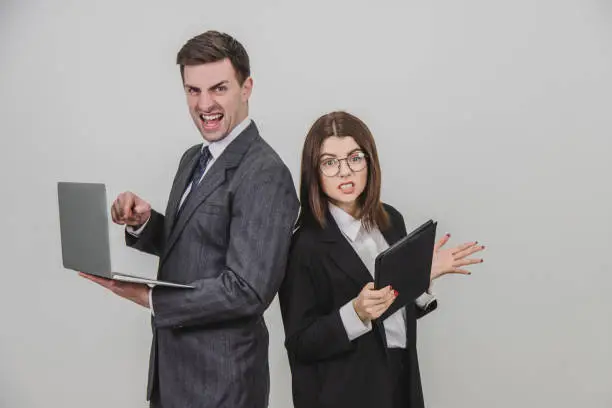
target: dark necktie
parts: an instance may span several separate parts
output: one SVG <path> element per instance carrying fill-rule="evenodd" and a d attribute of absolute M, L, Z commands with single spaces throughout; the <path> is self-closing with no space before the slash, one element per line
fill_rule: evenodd
<path fill-rule="evenodd" d="M 202 149 L 197 165 L 196 165 L 191 178 L 191 192 L 195 189 L 199 183 L 201 178 L 205 171 L 207 165 L 212 157 L 208 145 Z"/>
<path fill-rule="evenodd" d="M 182 205 L 180 205 L 178 210 L 176 214 L 177 219 L 179 215 L 189 199 L 193 194 L 194 190 L 197 188 L 201 178 L 204 173 L 209 162 L 212 157 L 208 145 L 202 149 L 198 162 L 197 162 L 193 171 L 190 184 L 187 186 L 191 185 L 190 191 L 183 201 Z"/>

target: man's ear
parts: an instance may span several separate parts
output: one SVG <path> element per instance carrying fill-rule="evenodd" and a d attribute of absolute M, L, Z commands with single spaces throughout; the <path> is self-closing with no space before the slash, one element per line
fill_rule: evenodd
<path fill-rule="evenodd" d="M 246 78 L 242 86 L 242 97 L 243 101 L 247 102 L 251 95 L 253 86 L 253 81 L 252 77 L 247 77 L 249 78 Z"/>

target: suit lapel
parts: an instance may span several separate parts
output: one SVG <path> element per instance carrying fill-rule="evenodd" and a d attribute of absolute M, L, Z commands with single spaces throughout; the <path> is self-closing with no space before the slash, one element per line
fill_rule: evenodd
<path fill-rule="evenodd" d="M 323 231 L 322 240 L 329 245 L 328 256 L 335 265 L 344 273 L 358 284 L 360 288 L 367 283 L 372 281 L 372 276 L 351 245 L 342 233 L 334 219 L 328 211 L 326 218 L 327 224 Z"/>
<path fill-rule="evenodd" d="M 186 159 L 185 164 L 180 168 L 175 182 L 172 187 L 166 212 L 165 235 L 168 238 L 173 228 L 176 221 L 175 215 L 177 212 L 180 201 L 189 181 L 191 175 L 198 159 L 201 146 L 197 149 L 195 149 L 192 155 Z"/>
<path fill-rule="evenodd" d="M 253 140 L 259 136 L 258 130 L 253 121 L 251 123 L 235 140 L 231 142 L 220 156 L 216 160 L 207 172 L 200 183 L 189 195 L 183 205 L 184 205 L 176 221 L 171 221 L 168 238 L 162 260 L 163 261 L 171 251 L 191 218 L 202 203 L 218 188 L 227 180 L 227 171 L 238 166 Z M 190 175 L 189 169 L 192 169 L 198 156 L 196 154 L 185 171 L 183 171 L 179 177 L 184 182 L 177 182 L 170 195 L 174 202 L 169 207 L 169 212 L 167 215 L 173 220 L 183 193 Z"/>
<path fill-rule="evenodd" d="M 327 225 L 323 231 L 322 240 L 329 244 L 329 248 L 328 255 L 336 265 L 340 269 L 357 283 L 362 286 L 373 280 L 372 276 L 353 248 L 340 230 L 332 215 L 327 211 L 326 219 Z M 401 229 L 396 223 L 398 221 L 391 219 L 391 226 L 387 229 L 381 232 L 387 243 L 391 246 L 402 238 Z"/>

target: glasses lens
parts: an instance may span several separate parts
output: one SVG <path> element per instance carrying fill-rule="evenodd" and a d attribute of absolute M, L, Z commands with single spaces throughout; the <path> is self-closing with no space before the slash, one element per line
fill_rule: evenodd
<path fill-rule="evenodd" d="M 360 171 L 364 169 L 366 165 L 366 158 L 364 153 L 362 152 L 356 152 L 348 157 L 347 159 L 347 163 L 352 171 L 356 171 L 354 172 Z"/>
<path fill-rule="evenodd" d="M 320 166 L 322 171 L 324 175 L 329 176 L 334 176 L 338 173 L 339 169 L 339 164 L 338 160 L 334 158 L 329 158 L 331 159 L 326 159 L 322 161 Z"/>

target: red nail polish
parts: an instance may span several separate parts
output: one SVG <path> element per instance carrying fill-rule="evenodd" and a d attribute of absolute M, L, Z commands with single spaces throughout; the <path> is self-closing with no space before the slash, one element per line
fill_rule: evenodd
<path fill-rule="evenodd" d="M 397 297 L 399 294 L 400 293 L 396 290 L 392 291 L 394 292 L 394 296 Z"/>

